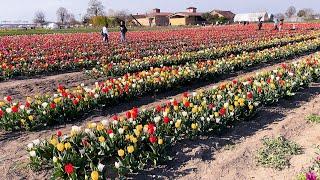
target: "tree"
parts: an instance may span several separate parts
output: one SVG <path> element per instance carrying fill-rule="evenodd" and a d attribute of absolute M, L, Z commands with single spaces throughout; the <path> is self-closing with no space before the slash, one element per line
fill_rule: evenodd
<path fill-rule="evenodd" d="M 89 17 L 96 16 L 100 16 L 104 15 L 104 7 L 101 1 L 97 0 L 90 0 L 88 5 L 87 14 Z"/>
<path fill-rule="evenodd" d="M 287 10 L 285 14 L 288 18 L 290 18 L 294 15 L 296 14 L 296 8 L 294 6 L 290 6 Z"/>
<path fill-rule="evenodd" d="M 45 23 L 46 19 L 45 21 L 45 14 L 41 11 L 37 11 L 35 14 L 35 16 L 33 20 L 34 23 L 38 23 L 42 24 Z"/>
<path fill-rule="evenodd" d="M 67 22 L 71 25 L 75 25 L 80 23 L 75 19 L 75 18 L 74 14 L 69 14 L 69 19 L 68 17 Z"/>
<path fill-rule="evenodd" d="M 202 15 L 203 20 L 204 19 L 209 23 L 214 23 L 216 18 L 217 17 L 214 17 L 211 13 L 207 12 L 203 14 Z"/>
<path fill-rule="evenodd" d="M 281 13 L 277 13 L 279 14 L 275 14 L 274 17 L 276 19 L 281 20 L 285 18 L 285 15 Z"/>
<path fill-rule="evenodd" d="M 70 17 L 70 16 L 66 8 L 62 7 L 61 7 L 57 10 L 56 14 L 57 14 L 58 21 L 63 24 L 65 24 L 68 20 Z"/>
<path fill-rule="evenodd" d="M 299 10 L 297 14 L 298 17 L 305 17 L 306 16 L 306 12 L 303 10 Z"/>
<path fill-rule="evenodd" d="M 314 14 L 315 14 L 313 9 L 309 8 L 303 9 L 305 12 L 305 16 L 303 16 L 309 19 L 313 19 L 314 18 Z"/>
<path fill-rule="evenodd" d="M 129 14 L 128 10 L 119 10 L 121 11 L 116 11 L 114 15 L 115 18 L 119 20 L 126 21 L 128 19 L 129 15 Z"/>

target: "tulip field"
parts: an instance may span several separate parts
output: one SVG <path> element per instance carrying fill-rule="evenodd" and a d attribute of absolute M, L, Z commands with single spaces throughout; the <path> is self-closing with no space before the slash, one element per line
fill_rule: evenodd
<path fill-rule="evenodd" d="M 320 23 L 298 23 L 295 30 L 291 30 L 289 25 L 281 31 L 272 30 L 273 26 L 269 24 L 264 25 L 264 30 L 257 31 L 255 26 L 230 25 L 226 26 L 187 28 L 129 32 L 126 43 L 119 43 L 119 34 L 115 32 L 110 33 L 110 42 L 105 45 L 99 33 L 76 33 L 8 36 L 0 37 L 0 91 L 3 97 L 0 101 L 0 144 L 3 148 L 4 155 L 0 157 L 0 167 L 4 173 L 4 178 L 49 179 L 115 179 L 138 178 L 152 168 L 157 170 L 158 166 L 168 163 L 174 163 L 174 159 L 179 157 L 172 154 L 173 149 L 188 140 L 196 142 L 202 137 L 207 136 L 215 137 L 223 132 L 232 133 L 232 128 L 248 121 L 260 121 L 256 117 L 262 113 L 261 109 L 271 107 L 284 100 L 290 102 L 297 94 L 320 80 Z M 36 92 L 18 95 L 14 88 L 24 88 L 27 86 L 46 86 Z M 12 170 L 14 162 L 21 164 L 25 163 L 26 167 L 19 170 Z M 60 77 L 56 84 L 40 84 L 48 79 L 54 79 Z M 313 93 L 320 94 L 318 87 Z M 91 80 L 84 83 L 83 78 Z M 171 176 L 165 176 L 169 179 L 176 178 Z M 216 179 L 213 173 L 210 179 Z M 75 78 L 69 79 L 73 73 Z"/>

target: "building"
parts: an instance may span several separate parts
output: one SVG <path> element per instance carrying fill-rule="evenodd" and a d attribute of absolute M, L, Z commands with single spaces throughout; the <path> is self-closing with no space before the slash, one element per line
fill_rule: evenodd
<path fill-rule="evenodd" d="M 202 16 L 203 13 L 200 13 L 196 11 L 198 9 L 194 7 L 190 7 L 186 9 L 186 12 L 178 12 L 173 14 L 169 16 L 170 20 L 170 24 L 174 26 L 185 25 L 194 25 L 201 24 L 206 21 L 205 20 Z"/>
<path fill-rule="evenodd" d="M 229 21 L 233 21 L 233 20 L 235 16 L 235 14 L 230 11 L 216 10 L 214 10 L 210 12 L 211 15 L 216 16 L 220 18 L 224 18 Z"/>
<path fill-rule="evenodd" d="M 173 13 L 165 12 L 160 12 L 160 9 L 156 8 L 150 13 L 142 14 L 132 15 L 133 21 L 136 25 L 137 24 L 144 26 L 165 26 L 169 25 L 169 16 Z"/>
<path fill-rule="evenodd" d="M 236 14 L 234 18 L 234 22 L 256 22 L 260 20 L 266 22 L 264 21 L 269 21 L 269 17 L 267 12 L 259 12 L 257 13 L 250 13 L 240 14 Z"/>

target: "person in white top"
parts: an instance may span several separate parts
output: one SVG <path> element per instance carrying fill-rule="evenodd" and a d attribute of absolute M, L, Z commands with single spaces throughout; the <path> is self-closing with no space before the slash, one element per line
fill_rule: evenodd
<path fill-rule="evenodd" d="M 106 24 L 102 29 L 102 31 L 103 41 L 108 43 L 109 39 L 108 26 L 108 24 Z"/>

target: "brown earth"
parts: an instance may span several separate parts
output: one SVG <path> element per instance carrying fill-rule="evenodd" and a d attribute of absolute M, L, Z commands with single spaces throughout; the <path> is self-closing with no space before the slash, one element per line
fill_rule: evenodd
<path fill-rule="evenodd" d="M 311 87 L 300 92 L 293 99 L 287 100 L 283 100 L 275 106 L 263 108 L 258 112 L 258 116 L 251 121 L 241 123 L 228 133 L 209 137 L 202 137 L 194 141 L 187 140 L 175 145 L 172 151 L 175 155 L 176 159 L 165 166 L 159 166 L 158 168 L 139 173 L 133 178 L 142 179 L 147 179 L 152 178 L 151 174 L 164 178 L 173 179 L 180 177 L 187 179 L 248 179 L 254 175 L 258 179 L 264 177 L 287 177 L 291 177 L 297 172 L 304 166 L 308 164 L 313 156 L 311 146 L 317 139 L 319 143 L 319 125 L 310 124 L 305 121 L 305 116 L 311 113 L 320 112 L 319 106 L 320 96 L 320 83 L 313 83 Z M 93 114 L 88 118 L 80 120 L 71 124 L 62 125 L 48 129 L 40 130 L 37 132 L 0 132 L 0 175 L 0 179 L 45 179 L 49 177 L 49 172 L 44 171 L 37 173 L 27 168 L 28 158 L 26 151 L 26 145 L 33 140 L 38 138 L 41 139 L 50 137 L 58 129 L 68 133 L 72 125 L 83 125 L 92 120 L 99 120 L 106 118 L 115 113 L 121 113 L 133 107 L 148 107 L 162 102 L 173 97 L 178 97 L 183 91 L 196 89 L 200 87 L 210 88 L 218 83 L 201 82 L 185 87 L 180 87 L 172 91 L 160 93 L 156 96 L 149 95 L 127 103 L 122 103 L 108 108 L 102 112 L 97 112 Z M 260 145 L 260 139 L 266 135 L 278 135 L 282 134 L 290 139 L 295 140 L 305 148 L 305 153 L 295 161 L 296 156 L 291 161 L 293 168 L 280 172 L 256 167 L 254 161 L 254 152 Z M 250 75 L 262 70 L 272 69 L 280 64 L 272 65 L 268 64 L 263 66 L 252 68 L 219 78 L 219 80 L 225 78 L 228 80 L 238 77 L 242 77 Z"/>

